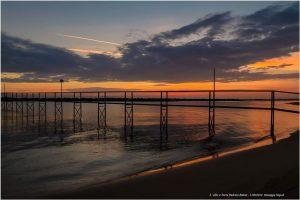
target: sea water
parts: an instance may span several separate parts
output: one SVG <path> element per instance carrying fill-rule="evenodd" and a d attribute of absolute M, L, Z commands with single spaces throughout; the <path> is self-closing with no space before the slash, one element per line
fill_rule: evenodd
<path fill-rule="evenodd" d="M 264 110 L 216 109 L 216 135 L 211 142 L 203 144 L 202 140 L 208 136 L 208 108 L 182 107 L 169 107 L 168 141 L 162 144 L 160 140 L 160 106 L 134 105 L 134 128 L 133 136 L 125 141 L 123 132 L 124 114 L 124 105 L 107 105 L 107 133 L 98 135 L 97 126 L 97 103 L 82 103 L 82 130 L 73 132 L 73 103 L 63 103 L 63 132 L 55 131 L 54 116 L 54 103 L 48 102 L 47 107 L 47 125 L 39 123 L 38 106 L 35 102 L 35 118 L 26 118 L 25 113 L 22 118 L 21 113 L 9 112 L 2 112 L 1 125 L 1 144 L 2 196 L 18 198 L 27 197 L 35 197 L 75 190 L 81 187 L 104 183 L 122 177 L 200 156 L 253 144 L 270 133 L 270 111 Z M 298 130 L 298 114 L 281 112 L 277 111 L 275 115 L 275 133 L 278 139 L 288 137 L 290 133 Z M 217 105 L 238 106 L 270 107 L 270 102 L 260 101 L 234 102 L 217 102 Z M 298 105 L 292 105 L 287 101 L 276 102 L 277 107 L 294 110 L 298 110 Z M 196 104 L 193 102 L 170 102 L 170 104 Z M 207 102 L 196 102 L 200 104 L 207 104 Z"/>

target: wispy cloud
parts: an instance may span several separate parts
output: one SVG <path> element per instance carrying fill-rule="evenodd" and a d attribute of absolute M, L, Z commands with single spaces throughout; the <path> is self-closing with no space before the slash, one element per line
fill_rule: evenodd
<path fill-rule="evenodd" d="M 105 51 L 97 50 L 85 49 L 73 48 L 68 49 L 70 50 L 84 55 L 95 54 L 102 54 L 112 56 L 118 58 L 122 56 L 122 54 L 120 52 L 116 51 Z"/>
<path fill-rule="evenodd" d="M 63 34 L 56 34 L 56 35 L 64 37 L 79 39 L 84 40 L 96 42 L 98 43 L 109 44 L 117 46 L 120 46 L 121 44 L 113 42 L 98 40 L 90 38 L 78 36 Z"/>

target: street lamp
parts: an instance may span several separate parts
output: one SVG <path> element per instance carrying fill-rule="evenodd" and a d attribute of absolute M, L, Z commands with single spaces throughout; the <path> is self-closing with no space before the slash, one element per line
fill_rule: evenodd
<path fill-rule="evenodd" d="M 62 85 L 64 81 L 63 79 L 60 79 L 61 87 L 61 99 L 62 97 L 62 89 L 63 89 Z"/>

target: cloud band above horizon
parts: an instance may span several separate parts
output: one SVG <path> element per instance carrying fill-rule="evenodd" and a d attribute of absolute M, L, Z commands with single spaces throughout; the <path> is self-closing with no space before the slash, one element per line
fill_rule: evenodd
<path fill-rule="evenodd" d="M 67 80 L 72 80 L 88 82 L 111 81 L 141 81 L 166 82 L 184 82 L 207 81 L 211 79 L 212 68 L 216 68 L 219 81 L 227 82 L 231 81 L 272 79 L 277 78 L 298 78 L 298 73 L 280 74 L 270 74 L 262 70 L 253 73 L 248 70 L 241 70 L 245 66 L 268 59 L 289 55 L 294 52 L 299 52 L 299 17 L 298 2 L 285 6 L 279 5 L 271 6 L 246 16 L 234 16 L 229 12 L 214 14 L 209 15 L 181 28 L 157 34 L 146 40 L 141 40 L 123 45 L 116 43 L 69 35 L 62 35 L 66 37 L 88 40 L 95 42 L 117 45 L 121 56 L 115 57 L 108 55 L 91 53 L 85 58 L 66 49 L 48 45 L 35 43 L 31 41 L 9 36 L 2 32 L 2 72 L 11 73 L 22 73 L 18 78 L 2 78 L 2 81 L 21 82 L 49 82 L 56 81 L 58 77 Z M 273 70 L 281 69 L 286 66 L 272 67 Z"/>

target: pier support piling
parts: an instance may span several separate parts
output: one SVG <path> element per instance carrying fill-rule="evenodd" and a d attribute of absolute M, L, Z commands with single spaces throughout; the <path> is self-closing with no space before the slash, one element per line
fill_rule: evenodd
<path fill-rule="evenodd" d="M 55 125 L 54 130 L 56 134 L 58 132 L 58 128 L 60 129 L 60 133 L 63 133 L 63 109 L 62 94 L 60 98 L 61 99 L 57 99 L 57 95 L 55 91 L 54 96 L 55 100 L 54 102 L 55 112 L 54 112 L 55 114 L 54 127 Z"/>
<path fill-rule="evenodd" d="M 15 109 L 14 111 L 15 105 L 14 107 L 15 103 L 15 100 L 14 93 L 11 93 L 11 99 L 9 107 L 11 107 L 9 109 L 11 112 L 11 119 L 13 124 L 14 122 L 14 118 L 15 112 L 14 114 Z"/>
<path fill-rule="evenodd" d="M 7 96 L 6 111 L 13 112 L 13 93 L 10 93 L 10 96 L 8 92 Z"/>
<path fill-rule="evenodd" d="M 16 94 L 16 101 L 15 108 L 16 114 L 15 112 L 16 118 L 16 122 L 17 124 L 19 120 L 21 117 L 21 123 L 23 128 L 23 121 L 24 113 L 23 98 L 23 93 L 19 94 L 21 95 L 19 97 L 17 93 Z"/>
<path fill-rule="evenodd" d="M 209 107 L 208 126 L 209 138 L 213 137 L 215 134 L 215 91 L 209 91 L 209 104 L 208 109 Z"/>
<path fill-rule="evenodd" d="M 21 99 L 18 99 L 18 94 L 16 94 L 16 99 L 17 97 L 16 102 L 16 109 L 15 107 L 16 111 L 16 115 L 21 115 L 23 117 L 24 112 L 23 105 L 23 99 L 22 101 L 23 97 L 23 92 L 21 95 Z"/>
<path fill-rule="evenodd" d="M 101 92 L 102 95 L 103 93 L 102 101 L 100 98 L 100 92 L 98 92 L 98 98 L 97 107 L 98 111 L 97 116 L 97 124 L 98 136 L 98 140 L 100 137 L 100 133 L 101 133 L 105 136 L 106 136 L 107 128 L 107 121 L 106 117 L 107 113 L 106 106 L 107 106 L 106 97 L 106 92 Z"/>
<path fill-rule="evenodd" d="M 82 99 L 82 94 L 81 92 L 77 93 L 74 92 L 73 95 L 74 100 L 73 105 L 73 132 L 76 133 L 78 131 L 82 131 L 82 102 L 81 97 Z M 77 95 L 78 94 L 80 95 Z"/>
<path fill-rule="evenodd" d="M 274 131 L 275 113 L 275 92 L 273 91 L 271 91 L 271 106 L 270 113 L 271 111 L 270 116 L 270 135 L 274 143 L 275 141 L 276 143 L 275 129 Z"/>
<path fill-rule="evenodd" d="M 124 128 L 124 136 L 126 140 L 128 136 L 128 128 L 129 130 L 129 135 L 132 139 L 133 135 L 133 102 L 133 92 L 130 92 L 130 98 L 131 99 L 127 98 L 127 92 L 125 92 L 124 95 Z"/>
<path fill-rule="evenodd" d="M 34 99 L 34 95 L 32 92 L 31 99 L 27 93 L 26 96 L 26 117 L 27 125 L 29 125 L 29 119 L 33 125 L 35 121 L 35 112 Z"/>
<path fill-rule="evenodd" d="M 5 112 L 6 110 L 6 105 L 7 101 L 6 97 L 6 93 L 1 93 L 1 111 Z"/>
<path fill-rule="evenodd" d="M 160 140 L 162 141 L 165 140 L 163 139 L 168 140 L 168 92 L 160 92 Z"/>
<path fill-rule="evenodd" d="M 47 99 L 46 93 L 44 93 L 44 98 L 42 97 L 41 96 L 40 92 L 38 98 L 39 96 L 38 109 L 38 127 L 40 131 L 43 126 L 45 131 L 46 131 L 47 123 L 47 103 L 46 99 Z"/>

